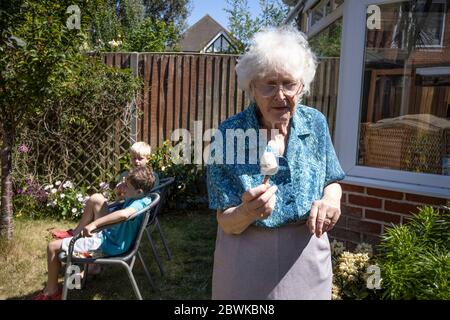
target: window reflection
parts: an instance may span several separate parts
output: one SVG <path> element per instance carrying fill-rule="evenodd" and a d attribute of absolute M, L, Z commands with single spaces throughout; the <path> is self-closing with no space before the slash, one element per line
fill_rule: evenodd
<path fill-rule="evenodd" d="M 416 172 L 449 175 L 450 157 L 450 19 L 448 19 L 449 1 L 416 0 L 392 3 L 379 6 L 381 10 L 381 29 L 366 30 L 365 64 L 358 161 L 360 165 Z"/>

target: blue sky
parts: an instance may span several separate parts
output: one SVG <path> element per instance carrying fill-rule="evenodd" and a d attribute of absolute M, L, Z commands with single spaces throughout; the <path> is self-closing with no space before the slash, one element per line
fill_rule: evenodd
<path fill-rule="evenodd" d="M 191 0 L 192 6 L 192 10 L 188 18 L 188 26 L 191 26 L 200 19 L 206 14 L 208 14 L 224 27 L 227 28 L 228 24 L 228 15 L 223 9 L 227 7 L 226 0 Z M 259 8 L 259 0 L 248 0 L 248 4 L 251 12 L 258 13 L 260 9 Z"/>

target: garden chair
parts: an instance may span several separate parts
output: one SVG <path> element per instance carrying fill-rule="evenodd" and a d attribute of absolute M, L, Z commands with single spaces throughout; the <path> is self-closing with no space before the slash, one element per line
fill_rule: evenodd
<path fill-rule="evenodd" d="M 63 301 L 67 298 L 68 288 L 68 281 L 71 274 L 71 265 L 78 264 L 84 265 L 85 274 L 83 278 L 83 285 L 84 287 L 88 272 L 88 264 L 111 265 L 119 265 L 125 268 L 135 294 L 138 299 L 142 301 L 142 297 L 138 287 L 134 276 L 132 272 L 137 255 L 142 263 L 145 273 L 151 284 L 152 288 L 155 288 L 149 272 L 145 264 L 139 248 L 143 234 L 150 219 L 152 219 L 156 213 L 156 209 L 160 201 L 160 196 L 156 193 L 150 193 L 149 196 L 152 200 L 151 204 L 144 208 L 127 219 L 126 221 L 133 219 L 139 215 L 145 215 L 142 220 L 142 222 L 134 243 L 131 247 L 129 251 L 121 255 L 115 256 L 110 256 L 98 258 L 81 258 L 73 256 L 73 250 L 75 242 L 81 237 L 81 234 L 74 236 L 70 242 L 68 253 L 61 252 L 59 256 L 60 261 L 66 263 L 66 268 L 62 296 Z M 121 222 L 104 226 L 93 231 L 94 232 L 98 232 L 109 227 L 125 222 L 121 220 Z M 114 203 L 109 206 L 117 205 L 117 203 Z"/>
<path fill-rule="evenodd" d="M 164 277 L 164 272 L 163 268 L 162 263 L 156 250 L 156 246 L 152 237 L 152 233 L 156 228 L 160 236 L 169 260 L 173 259 L 171 251 L 168 246 L 167 241 L 162 230 L 158 217 L 162 208 L 165 204 L 168 197 L 168 193 L 170 186 L 174 183 L 175 179 L 172 177 L 168 177 L 160 180 L 159 185 L 152 189 L 152 192 L 157 192 L 160 196 L 160 200 L 158 205 L 155 210 L 155 213 L 149 221 L 145 230 L 152 249 L 153 256 L 154 256 L 161 274 Z"/>

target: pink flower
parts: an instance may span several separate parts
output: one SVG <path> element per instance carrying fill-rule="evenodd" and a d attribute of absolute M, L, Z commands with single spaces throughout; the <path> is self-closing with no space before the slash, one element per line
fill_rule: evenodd
<path fill-rule="evenodd" d="M 22 145 L 18 147 L 18 152 L 21 153 L 27 153 L 29 152 L 29 148 L 24 144 L 22 144 Z"/>

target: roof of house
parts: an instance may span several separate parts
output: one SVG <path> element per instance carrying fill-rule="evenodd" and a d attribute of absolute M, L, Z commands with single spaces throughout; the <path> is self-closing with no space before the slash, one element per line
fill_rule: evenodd
<path fill-rule="evenodd" d="M 214 38 L 221 32 L 224 32 L 227 36 L 231 38 L 227 30 L 211 17 L 210 15 L 206 14 L 206 15 L 189 28 L 186 30 L 180 43 L 181 50 L 185 52 L 199 52 Z"/>

